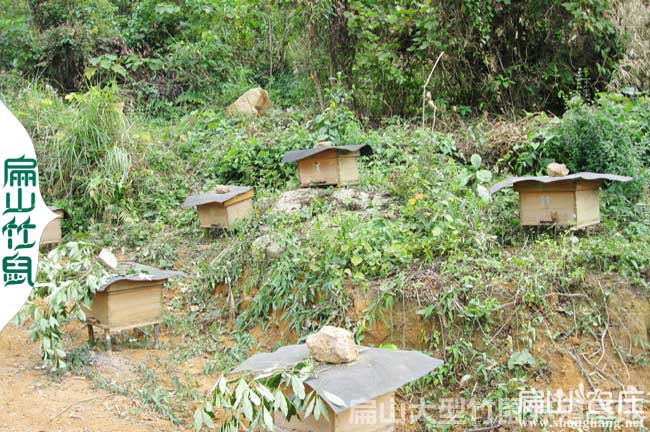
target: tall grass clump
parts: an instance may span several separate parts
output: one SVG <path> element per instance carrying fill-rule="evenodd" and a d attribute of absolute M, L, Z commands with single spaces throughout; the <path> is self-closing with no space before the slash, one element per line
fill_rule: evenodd
<path fill-rule="evenodd" d="M 639 89 L 646 89 L 650 87 L 650 4 L 645 0 L 619 0 L 614 8 L 613 22 L 624 36 L 624 53 L 615 71 L 610 85 L 616 90 L 627 86 Z"/>
<path fill-rule="evenodd" d="M 52 148 L 54 158 L 50 158 L 50 165 L 49 170 L 56 185 L 55 189 L 64 192 L 66 196 L 81 192 L 85 189 L 87 180 L 103 161 L 110 150 L 116 145 L 120 146 L 125 143 L 127 126 L 125 118 L 118 100 L 116 87 L 111 86 L 102 88 L 92 86 L 87 93 L 73 93 L 66 96 L 70 103 L 74 113 L 73 122 L 60 139 L 56 140 Z"/>
<path fill-rule="evenodd" d="M 106 206 L 117 203 L 124 198 L 132 162 L 129 153 L 128 123 L 124 114 L 117 87 L 112 85 L 104 87 L 91 86 L 86 93 L 71 93 L 64 98 L 69 102 L 64 122 L 55 135 L 49 137 L 40 147 L 42 182 L 49 198 L 55 200 L 75 201 L 73 207 L 80 212 L 74 219 L 83 220 L 105 214 Z"/>

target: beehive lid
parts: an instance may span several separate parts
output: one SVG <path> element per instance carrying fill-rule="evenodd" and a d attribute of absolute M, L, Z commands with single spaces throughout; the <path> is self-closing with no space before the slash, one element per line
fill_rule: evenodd
<path fill-rule="evenodd" d="M 220 193 L 216 192 L 196 194 L 190 196 L 183 202 L 183 208 L 194 207 L 207 204 L 216 203 L 222 204 L 236 197 L 252 190 L 252 187 L 244 186 L 225 186 L 222 188 L 227 188 L 227 192 Z"/>
<path fill-rule="evenodd" d="M 366 144 L 361 145 L 332 146 L 318 147 L 302 150 L 290 151 L 285 154 L 282 160 L 283 163 L 296 162 L 313 156 L 326 151 L 333 149 L 343 153 L 349 153 L 359 151 L 361 155 L 366 156 L 373 154 L 370 146 Z"/>
<path fill-rule="evenodd" d="M 423 376 L 440 366 L 443 362 L 416 351 L 390 350 L 359 346 L 359 359 L 351 363 L 334 365 L 328 364 L 320 364 L 316 366 L 316 376 L 306 380 L 305 383 L 315 391 L 336 414 L 340 413 L 358 405 L 394 391 L 402 386 Z M 232 371 L 233 374 L 245 372 L 263 372 L 291 366 L 309 357 L 309 350 L 305 344 L 284 346 L 272 353 L 260 353 L 249 358 Z M 337 396 L 345 404 L 341 405 L 328 399 L 328 394 Z"/>
<path fill-rule="evenodd" d="M 628 182 L 633 180 L 632 177 L 610 174 L 606 174 L 587 172 L 581 172 L 565 176 L 556 177 L 546 176 L 535 176 L 513 177 L 497 183 L 490 188 L 490 194 L 493 194 L 504 188 L 511 186 L 518 183 L 532 181 L 547 184 L 561 181 L 574 180 L 586 180 L 590 181 L 597 180 L 606 180 L 624 182 Z"/>
<path fill-rule="evenodd" d="M 102 281 L 101 285 L 97 291 L 100 292 L 105 290 L 114 283 L 122 281 L 130 281 L 134 282 L 147 281 L 160 281 L 179 276 L 187 276 L 182 272 L 157 269 L 149 266 L 132 262 L 122 262 L 113 275 L 111 275 Z"/>

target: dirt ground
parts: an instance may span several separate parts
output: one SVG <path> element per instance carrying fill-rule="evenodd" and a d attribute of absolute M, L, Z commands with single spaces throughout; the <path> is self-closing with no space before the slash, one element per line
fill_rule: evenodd
<path fill-rule="evenodd" d="M 96 387 L 84 377 L 69 375 L 54 378 L 46 372 L 38 369 L 39 359 L 38 346 L 31 342 L 27 330 L 10 324 L 0 335 L 0 431 L 5 432 L 165 432 L 178 431 L 156 414 L 145 411 L 138 412 L 138 405 L 129 398 L 111 393 Z M 120 352 L 106 355 L 119 357 Z"/>

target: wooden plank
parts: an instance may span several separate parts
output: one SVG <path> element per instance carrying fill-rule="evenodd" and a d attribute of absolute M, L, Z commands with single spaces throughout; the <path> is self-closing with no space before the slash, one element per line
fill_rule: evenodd
<path fill-rule="evenodd" d="M 84 312 L 86 313 L 88 319 L 92 319 L 96 320 L 101 323 L 108 325 L 109 321 L 108 310 L 108 302 L 107 304 L 108 292 L 99 292 L 94 295 L 93 302 L 90 309 L 84 308 Z"/>
<path fill-rule="evenodd" d="M 333 185 L 338 184 L 339 179 L 339 175 L 337 154 L 335 150 L 329 150 L 308 158 L 298 161 L 298 167 L 301 186 L 305 187 L 317 185 Z"/>
<path fill-rule="evenodd" d="M 222 205 L 217 203 L 212 203 L 210 204 L 202 205 L 197 207 L 201 227 L 205 228 L 216 227 L 228 227 L 228 217 L 226 208 Z"/>
<path fill-rule="evenodd" d="M 254 190 L 250 190 L 230 199 L 224 202 L 223 205 L 226 207 L 230 206 L 239 202 L 253 198 L 254 194 Z"/>
<path fill-rule="evenodd" d="M 359 180 L 357 158 L 359 156 L 359 152 L 352 152 L 354 153 L 340 155 L 338 160 L 339 180 L 338 184 L 343 185 L 357 184 Z"/>
<path fill-rule="evenodd" d="M 576 226 L 580 228 L 600 223 L 599 200 L 599 191 L 597 187 L 596 189 L 586 190 L 581 190 L 576 192 L 576 205 L 577 217 Z"/>
<path fill-rule="evenodd" d="M 577 191 L 590 190 L 592 190 L 599 189 L 603 182 L 602 180 L 580 180 L 577 182 L 576 189 Z"/>
<path fill-rule="evenodd" d="M 162 321 L 162 319 L 158 320 L 152 321 L 145 321 L 123 326 L 109 326 L 102 323 L 97 322 L 93 322 L 92 325 L 99 328 L 106 330 L 110 330 L 112 332 L 118 332 L 132 329 L 137 328 L 141 328 L 146 327 L 152 325 L 160 324 Z"/>
<path fill-rule="evenodd" d="M 161 281 L 159 280 L 144 280 L 136 281 L 124 280 L 120 280 L 109 285 L 105 291 L 108 292 L 113 292 L 125 290 L 129 290 L 140 289 L 150 287 L 155 287 L 162 286 L 166 280 Z"/>
<path fill-rule="evenodd" d="M 520 221 L 522 225 L 546 225 L 550 224 L 563 225 L 575 225 L 576 221 L 575 192 L 520 192 Z"/>
<path fill-rule="evenodd" d="M 252 199 L 247 199 L 249 200 L 239 202 L 230 206 L 226 208 L 227 214 L 227 226 L 231 226 L 237 221 L 249 217 L 253 209 L 253 203 Z"/>
<path fill-rule="evenodd" d="M 394 393 L 389 393 L 357 406 L 343 412 L 336 416 L 335 432 L 384 432 L 393 431 L 395 427 L 395 406 Z"/>
<path fill-rule="evenodd" d="M 273 416 L 277 431 L 284 432 L 386 432 L 393 431 L 395 427 L 395 407 L 394 392 L 392 392 L 342 412 L 335 416 L 333 411 L 328 407 L 328 419 L 322 417 L 317 421 L 311 416 L 306 419 L 299 419 L 295 417 L 289 422 L 280 414 Z"/>
<path fill-rule="evenodd" d="M 577 186 L 577 182 L 574 180 L 567 180 L 565 181 L 561 181 L 550 183 L 545 183 L 534 181 L 527 181 L 516 183 L 513 186 L 514 190 L 518 192 L 572 192 L 576 190 Z"/>
<path fill-rule="evenodd" d="M 157 286 L 149 286 L 140 288 L 110 292 L 108 297 L 109 325 L 111 329 L 116 329 L 141 323 L 148 322 L 159 322 L 162 317 L 162 283 Z"/>

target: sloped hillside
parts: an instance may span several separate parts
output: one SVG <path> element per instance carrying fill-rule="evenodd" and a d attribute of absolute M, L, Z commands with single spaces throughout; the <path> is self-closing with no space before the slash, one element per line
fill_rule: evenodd
<path fill-rule="evenodd" d="M 494 402 L 517 396 L 523 387 L 571 391 L 579 387 L 618 392 L 631 386 L 650 392 L 650 290 L 650 221 L 647 173 L 648 159 L 639 153 L 648 142 L 648 101 L 616 95 L 593 106 L 577 103 L 560 119 L 542 116 L 514 123 L 477 121 L 442 134 L 401 121 L 387 121 L 378 128 L 367 127 L 334 102 L 322 116 L 313 117 L 300 111 L 275 109 L 267 116 L 251 120 L 225 116 L 222 107 L 212 106 L 169 118 L 151 118 L 123 108 L 117 88 L 99 88 L 62 100 L 52 90 L 16 79 L 16 90 L 7 93 L 6 101 L 33 136 L 41 162 L 41 183 L 48 201 L 67 209 L 71 217 L 63 223 L 66 243 L 42 258 L 46 261 L 90 259 L 104 246 L 122 258 L 186 272 L 189 278 L 175 280 L 164 293 L 166 309 L 162 349 L 153 351 L 150 330 L 125 332 L 117 337 L 113 355 L 86 345 L 83 325 L 71 315 L 65 327 L 42 328 L 33 318 L 54 313 L 44 301 L 36 298 L 15 338 L 23 338 L 27 328 L 38 340 L 61 338 L 66 357 L 57 352 L 47 356 L 51 365 L 66 366 L 73 376 L 36 375 L 45 387 L 82 376 L 109 394 L 121 394 L 133 400 L 129 416 L 164 419 L 169 430 L 185 430 L 216 378 L 253 353 L 301 340 L 327 323 L 351 329 L 359 343 L 421 350 L 445 361 L 443 366 L 399 394 L 405 407 L 422 397 L 434 405 L 451 397 Z M 485 189 L 502 177 L 540 172 L 556 154 L 573 169 L 612 170 L 636 176 L 632 185 L 606 187 L 601 193 L 602 224 L 583 230 L 550 227 L 528 228 L 519 226 L 517 193 L 509 190 L 490 197 Z M 351 187 L 299 189 L 295 165 L 279 163 L 285 151 L 313 146 L 325 133 L 351 144 L 369 144 L 375 153 L 360 161 L 360 184 Z M 256 191 L 254 217 L 228 230 L 201 230 L 195 210 L 180 205 L 191 192 L 208 191 L 220 184 L 252 185 Z M 409 428 L 432 430 L 445 429 L 440 416 L 431 411 Z M 456 428 L 494 425 L 494 417 L 456 418 Z M 630 153 L 607 154 L 608 133 L 629 144 Z M 87 151 L 65 166 L 56 163 L 62 154 L 81 142 Z M 39 280 L 83 281 L 77 273 L 42 273 Z M 618 120 L 623 113 L 637 113 L 623 125 Z M 595 136 L 602 145 L 587 149 Z M 579 157 L 571 149 L 594 153 Z"/>

